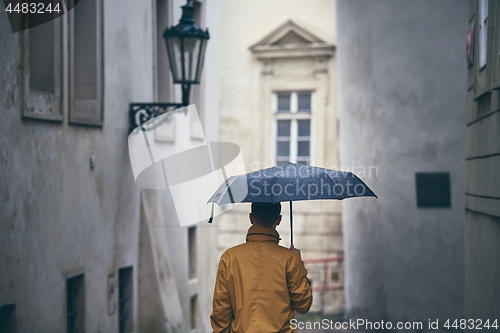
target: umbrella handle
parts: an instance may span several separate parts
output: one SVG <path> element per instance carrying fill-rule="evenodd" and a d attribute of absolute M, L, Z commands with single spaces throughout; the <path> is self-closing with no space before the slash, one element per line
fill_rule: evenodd
<path fill-rule="evenodd" d="M 292 201 L 290 201 L 290 229 L 291 245 L 293 245 L 293 220 L 292 205 Z"/>

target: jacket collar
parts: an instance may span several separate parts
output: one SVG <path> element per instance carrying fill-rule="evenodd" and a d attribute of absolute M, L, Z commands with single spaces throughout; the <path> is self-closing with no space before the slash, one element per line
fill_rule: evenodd
<path fill-rule="evenodd" d="M 247 233 L 246 240 L 248 242 L 267 242 L 272 241 L 276 243 L 279 243 L 280 237 L 279 238 L 279 233 L 275 230 L 268 228 L 262 226 L 256 223 L 249 228 L 249 229 Z"/>

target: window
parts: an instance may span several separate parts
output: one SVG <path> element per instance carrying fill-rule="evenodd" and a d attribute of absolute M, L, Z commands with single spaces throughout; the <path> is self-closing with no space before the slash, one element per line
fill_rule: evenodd
<path fill-rule="evenodd" d="M 131 332 L 134 330 L 133 325 L 133 269 L 134 268 L 130 267 L 119 269 L 119 333 L 127 332 Z"/>
<path fill-rule="evenodd" d="M 62 30 L 63 16 L 54 20 L 24 31 L 24 55 L 23 92 L 24 98 L 23 117 L 54 121 L 63 121 L 61 91 L 62 81 Z"/>
<path fill-rule="evenodd" d="M 312 102 L 312 92 L 308 91 L 299 91 L 297 92 L 278 92 L 275 94 L 276 98 L 276 138 L 275 161 L 276 165 L 281 165 L 287 162 L 294 162 L 299 164 L 308 165 L 311 161 L 311 124 Z"/>
<path fill-rule="evenodd" d="M 101 77 L 102 62 L 101 13 L 101 0 L 88 0 L 80 2 L 70 13 L 70 78 L 71 82 L 70 87 L 70 103 L 69 122 L 75 124 L 94 125 L 101 126 L 103 123 L 102 86 Z"/>
<path fill-rule="evenodd" d="M 416 181 L 417 203 L 417 207 L 435 207 L 433 208 L 442 207 L 451 207 L 450 175 L 446 172 L 439 172 L 435 173 L 427 172 L 423 172 L 415 174 Z"/>
<path fill-rule="evenodd" d="M 488 29 L 488 0 L 480 0 L 479 5 L 479 68 L 485 68 L 487 61 L 487 41 L 488 35 L 487 37 Z"/>
<path fill-rule="evenodd" d="M 99 126 L 103 125 L 102 84 L 102 27 L 101 10 L 102 0 L 66 0 L 66 7 L 69 11 L 67 16 L 62 16 L 54 20 L 34 27 L 24 31 L 24 59 L 23 92 L 24 98 L 23 117 L 62 122 L 63 118 L 63 98 L 69 97 L 69 122 L 73 124 L 95 125 Z M 65 54 L 64 50 L 68 50 L 69 60 L 69 68 L 64 67 Z M 63 97 L 64 86 L 69 86 L 69 95 Z M 63 31 L 67 26 L 69 30 L 68 37 L 63 39 Z M 69 69 L 69 83 L 65 78 Z"/>
<path fill-rule="evenodd" d="M 0 307 L 0 332 L 7 333 L 15 333 L 16 331 L 16 308 L 15 304 L 8 304 Z"/>
<path fill-rule="evenodd" d="M 67 329 L 68 333 L 75 333 L 84 332 L 84 305 L 85 307 L 84 298 L 84 275 L 82 274 L 67 280 Z"/>
<path fill-rule="evenodd" d="M 191 279 L 196 278 L 197 274 L 196 270 L 197 262 L 197 257 L 196 253 L 197 251 L 196 230 L 196 226 L 195 226 L 188 228 L 188 245 L 189 267 L 189 278 Z"/>
<path fill-rule="evenodd" d="M 193 295 L 190 299 L 190 326 L 191 332 L 195 331 L 197 330 L 199 326 L 198 321 L 199 323 L 198 314 L 198 297 L 197 295 Z"/>

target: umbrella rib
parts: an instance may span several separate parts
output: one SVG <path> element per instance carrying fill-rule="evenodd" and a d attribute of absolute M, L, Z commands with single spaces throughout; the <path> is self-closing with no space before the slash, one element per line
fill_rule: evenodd
<path fill-rule="evenodd" d="M 234 200 L 230 186 L 228 182 L 228 178 L 226 172 L 225 173 L 225 169 L 222 165 L 221 170 L 223 174 L 224 180 L 224 181 L 226 188 L 228 192 L 231 203 L 234 203 Z"/>

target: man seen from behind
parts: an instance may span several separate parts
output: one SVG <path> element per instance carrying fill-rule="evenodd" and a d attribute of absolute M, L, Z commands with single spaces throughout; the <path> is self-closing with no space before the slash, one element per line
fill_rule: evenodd
<path fill-rule="evenodd" d="M 213 299 L 213 310 L 210 318 L 213 332 L 242 333 L 283 333 L 296 332 L 290 328 L 290 320 L 294 318 L 294 312 L 305 313 L 310 309 L 312 302 L 312 292 L 307 276 L 307 272 L 301 259 L 300 251 L 292 246 L 288 249 L 278 245 L 280 239 L 276 227 L 281 223 L 281 203 L 252 203 L 251 212 L 249 216 L 251 224 L 246 237 L 246 242 L 225 251 L 220 258 Z"/>

